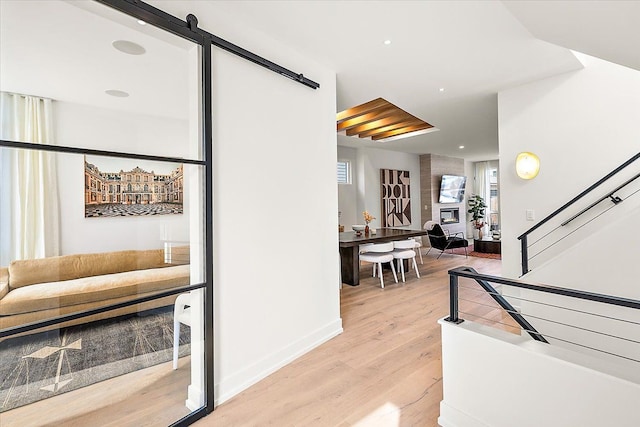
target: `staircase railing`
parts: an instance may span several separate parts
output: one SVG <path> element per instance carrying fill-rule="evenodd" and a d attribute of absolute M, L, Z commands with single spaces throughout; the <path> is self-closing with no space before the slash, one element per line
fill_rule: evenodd
<path fill-rule="evenodd" d="M 450 317 L 444 319 L 454 323 L 461 323 L 463 320 L 458 317 L 458 276 L 468 277 L 472 276 L 465 276 L 464 272 L 473 273 L 476 277 L 473 278 L 521 327 L 525 331 L 535 340 L 547 343 L 549 342 L 539 333 L 535 329 L 503 296 L 499 294 L 493 286 L 472 268 L 468 267 L 462 267 L 449 271 L 450 279 Z"/>
<path fill-rule="evenodd" d="M 520 280 L 482 274 L 470 267 L 460 267 L 449 270 L 450 282 L 450 312 L 445 321 L 459 324 L 465 321 L 460 317 L 459 302 L 459 278 L 468 278 L 473 280 L 481 286 L 519 326 L 535 340 L 547 343 L 549 338 L 568 342 L 572 344 L 640 363 L 640 358 L 631 357 L 573 342 L 538 331 L 527 321 L 526 317 L 537 318 L 553 323 L 558 323 L 552 320 L 541 318 L 516 310 L 503 294 L 499 293 L 490 283 L 498 284 L 539 293 L 558 295 L 579 300 L 591 301 L 612 306 L 623 307 L 635 310 L 640 310 L 640 300 L 636 300 L 555 286 L 531 283 Z M 601 315 L 586 311 L 582 311 L 546 303 L 541 303 L 524 298 L 520 299 L 538 304 L 543 304 L 553 307 L 601 317 L 626 323 L 636 327 L 640 327 L 640 322 Z M 568 326 L 573 328 L 623 340 L 637 346 L 640 349 L 640 340 L 616 336 L 607 333 L 596 331 L 579 326 L 560 323 L 564 326 Z M 640 350 L 636 350 L 633 354 L 640 354 Z"/>
<path fill-rule="evenodd" d="M 640 152 L 639 152 L 586 189 L 559 208 L 554 211 L 518 237 L 521 244 L 521 258 L 522 276 L 531 270 L 529 270 L 529 261 L 530 259 L 528 251 L 529 247 L 528 240 L 529 235 L 544 225 L 581 199 L 599 187 L 627 167 L 640 158 Z M 561 226 L 565 226 L 603 201 L 609 199 L 613 202 L 613 206 L 617 205 L 625 200 L 614 194 L 640 177 L 639 173 L 603 196 L 561 224 Z"/>

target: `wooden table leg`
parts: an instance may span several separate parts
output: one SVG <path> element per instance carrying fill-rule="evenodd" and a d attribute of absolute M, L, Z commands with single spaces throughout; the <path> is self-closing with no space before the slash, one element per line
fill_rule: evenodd
<path fill-rule="evenodd" d="M 342 282 L 352 286 L 359 286 L 359 252 L 357 247 L 340 247 Z"/>

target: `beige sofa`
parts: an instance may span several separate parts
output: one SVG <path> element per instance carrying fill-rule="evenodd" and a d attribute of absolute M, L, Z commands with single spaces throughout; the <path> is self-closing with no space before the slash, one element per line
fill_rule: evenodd
<path fill-rule="evenodd" d="M 58 316 L 96 308 L 154 294 L 190 284 L 189 265 L 172 265 L 164 263 L 164 251 L 159 250 L 132 250 L 103 253 L 71 255 L 28 260 L 13 261 L 8 267 L 0 268 L 0 329 L 6 328 L 49 319 Z M 102 319 L 173 304 L 177 295 L 167 297 L 66 322 L 37 330 L 42 331 Z"/>

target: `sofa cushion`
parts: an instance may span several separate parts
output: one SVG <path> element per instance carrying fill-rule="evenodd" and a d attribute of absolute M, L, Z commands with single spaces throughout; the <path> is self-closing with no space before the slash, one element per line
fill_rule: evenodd
<path fill-rule="evenodd" d="M 11 262 L 9 269 L 9 285 L 11 290 L 29 285 L 77 279 L 87 277 L 145 269 L 164 267 L 164 253 L 162 249 L 154 250 L 130 250 L 104 253 L 68 255 L 38 259 L 19 260 Z"/>
<path fill-rule="evenodd" d="M 185 265 L 116 273 L 56 282 L 35 284 L 11 290 L 4 298 L 0 299 L 0 315 L 4 316 L 101 301 L 108 305 L 112 299 L 128 296 L 134 298 L 138 295 L 151 292 L 158 292 L 180 286 L 186 286 L 190 284 L 190 265 Z"/>

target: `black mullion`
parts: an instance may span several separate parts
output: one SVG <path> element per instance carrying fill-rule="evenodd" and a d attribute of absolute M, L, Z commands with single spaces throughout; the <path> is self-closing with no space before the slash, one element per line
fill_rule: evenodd
<path fill-rule="evenodd" d="M 206 283 L 204 305 L 204 363 L 207 413 L 213 411 L 215 399 L 214 386 L 215 381 L 214 372 L 214 351 L 215 347 L 214 338 L 214 322 L 213 261 L 213 169 L 212 98 L 212 65 L 211 44 L 205 43 L 202 47 L 202 85 L 203 89 L 202 106 L 204 155 L 207 165 L 205 169 L 205 237 L 205 277 Z"/>
<path fill-rule="evenodd" d="M 101 307 L 60 316 L 45 320 L 5 329 L 0 332 L 0 338 L 9 337 L 13 335 L 37 329 L 48 326 L 59 324 L 64 322 L 78 319 L 133 305 L 158 299 L 165 297 L 190 291 L 206 287 L 206 282 L 194 285 L 186 286 L 143 297 L 137 298 L 129 301 L 125 301 L 120 303 L 112 304 Z"/>
<path fill-rule="evenodd" d="M 90 155 L 112 157 L 134 159 L 163 162 L 180 163 L 205 166 L 206 162 L 203 160 L 188 159 L 176 157 L 159 156 L 134 153 L 119 152 L 104 150 L 88 149 L 84 148 L 34 143 L 4 140 L 0 140 L 0 147 L 34 150 L 53 152 Z"/>

